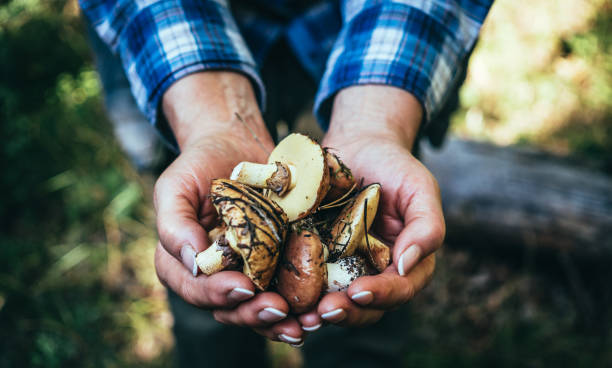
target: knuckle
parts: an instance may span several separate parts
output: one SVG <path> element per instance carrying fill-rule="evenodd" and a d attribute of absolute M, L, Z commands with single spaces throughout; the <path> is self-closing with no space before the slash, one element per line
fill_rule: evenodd
<path fill-rule="evenodd" d="M 180 284 L 179 290 L 177 290 L 178 294 L 187 302 L 195 306 L 201 307 L 205 307 L 194 289 L 191 284 L 187 282 L 184 282 Z"/>
<path fill-rule="evenodd" d="M 154 259 L 155 268 L 157 277 L 160 282 L 164 287 L 168 288 L 168 284 L 167 279 L 165 274 L 162 270 L 162 251 L 161 246 L 158 242 L 158 245 L 155 252 Z"/>

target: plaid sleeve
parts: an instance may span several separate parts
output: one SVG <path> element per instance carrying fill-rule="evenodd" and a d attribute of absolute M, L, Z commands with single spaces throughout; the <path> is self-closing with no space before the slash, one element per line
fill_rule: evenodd
<path fill-rule="evenodd" d="M 156 126 L 171 144 L 174 139 L 162 114 L 158 113 L 161 97 L 168 87 L 180 78 L 197 71 L 212 69 L 228 69 L 242 73 L 249 77 L 253 83 L 260 105 L 264 104 L 264 88 L 256 69 L 256 65 L 224 0 L 79 0 L 81 8 L 101 38 L 112 50 L 120 55 L 124 69 L 130 83 L 132 92 L 139 106 L 150 122 Z"/>
<path fill-rule="evenodd" d="M 423 106 L 426 122 L 431 120 L 442 107 L 461 73 L 464 63 L 477 38 L 480 28 L 493 0 L 449 0 L 445 1 L 423 0 L 381 1 L 350 0 L 345 2 L 342 11 L 343 27 L 330 54 L 315 102 L 315 115 L 324 128 L 328 126 L 334 95 L 343 88 L 354 85 L 381 84 L 402 88 L 415 96 Z"/>

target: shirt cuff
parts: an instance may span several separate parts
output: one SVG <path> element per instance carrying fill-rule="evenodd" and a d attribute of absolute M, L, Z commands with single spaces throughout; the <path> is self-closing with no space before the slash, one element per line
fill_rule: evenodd
<path fill-rule="evenodd" d="M 260 107 L 265 105 L 265 90 L 257 71 L 256 65 L 229 11 L 225 6 L 213 1 L 191 0 L 164 0 L 155 2 L 138 11 L 132 19 L 121 32 L 117 41 L 116 49 L 119 53 L 137 103 L 147 118 L 158 130 L 166 142 L 176 149 L 176 142 L 160 108 L 161 99 L 168 87 L 181 78 L 195 72 L 206 70 L 232 70 L 246 75 L 252 82 Z"/>
<path fill-rule="evenodd" d="M 477 37 L 481 23 L 462 15 L 460 8 L 449 8 L 446 4 L 444 9 L 437 9 L 435 5 L 429 5 L 428 10 L 397 3 L 386 3 L 367 7 L 356 12 L 345 9 L 344 26 L 328 59 L 326 71 L 321 81 L 314 108 L 317 119 L 324 130 L 328 127 L 335 94 L 345 87 L 369 84 L 388 85 L 406 90 L 416 97 L 424 109 L 424 123 L 430 122 L 444 104 L 448 94 L 460 74 L 463 62 Z"/>

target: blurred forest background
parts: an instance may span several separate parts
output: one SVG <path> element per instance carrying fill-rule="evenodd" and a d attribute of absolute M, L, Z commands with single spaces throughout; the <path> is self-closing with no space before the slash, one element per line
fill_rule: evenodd
<path fill-rule="evenodd" d="M 0 5 L 0 135 L 3 139 L 0 156 L 4 168 L 0 187 L 0 367 L 63 367 L 168 366 L 172 361 L 171 316 L 167 309 L 164 290 L 157 281 L 152 262 L 156 238 L 151 198 L 154 177 L 136 173 L 117 146 L 104 111 L 101 90 L 75 0 L 1 0 Z M 461 109 L 455 114 L 452 131 L 461 137 L 498 143 L 529 145 L 559 154 L 583 158 L 591 165 L 612 174 L 612 2 L 604 0 L 500 0 L 495 3 L 471 62 L 467 80 L 461 92 Z M 581 287 L 596 281 L 609 286 L 610 282 L 554 259 L 542 259 L 527 251 L 502 257 L 492 252 L 477 252 L 459 244 L 446 247 L 439 258 L 437 274 L 431 285 L 410 304 L 415 328 L 405 333 L 412 349 L 406 352 L 406 365 L 427 367 L 518 366 L 612 366 L 612 301 L 609 294 Z M 299 351 L 276 343 L 269 345 L 277 366 L 299 366 Z"/>

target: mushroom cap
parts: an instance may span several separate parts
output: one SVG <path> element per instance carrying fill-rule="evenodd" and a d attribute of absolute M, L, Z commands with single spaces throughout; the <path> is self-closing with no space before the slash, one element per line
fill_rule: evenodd
<path fill-rule="evenodd" d="M 286 246 L 285 246 L 283 258 L 279 266 L 277 277 L 278 282 L 277 287 L 278 293 L 286 299 L 294 313 L 303 313 L 312 309 L 316 304 L 325 288 L 327 280 L 327 269 L 325 265 L 325 256 L 324 247 L 319 237 L 316 233 L 306 230 L 299 232 L 291 232 Z"/>
<path fill-rule="evenodd" d="M 360 191 L 348 205 L 344 207 L 337 219 L 332 223 L 331 232 L 330 255 L 332 260 L 353 255 L 372 224 L 374 220 L 378 206 L 381 190 L 380 184 L 375 183 L 367 186 Z M 367 218 L 364 222 L 364 217 L 367 211 Z"/>
<path fill-rule="evenodd" d="M 211 194 L 212 202 L 223 221 L 227 226 L 225 236 L 232 249 L 242 257 L 244 264 L 243 273 L 248 276 L 259 290 L 266 290 L 274 274 L 279 257 L 280 249 L 284 241 L 286 233 L 287 216 L 280 207 L 252 188 L 234 181 L 223 179 L 214 179 L 211 186 Z"/>
<path fill-rule="evenodd" d="M 307 216 L 316 210 L 328 191 L 330 177 L 325 158 L 325 152 L 319 144 L 307 136 L 298 133 L 294 133 L 289 135 L 278 144 L 271 153 L 268 159 L 268 163 L 279 162 L 292 165 L 296 168 L 295 187 L 282 196 L 270 192 L 270 198 L 278 204 L 286 213 L 290 222 L 298 220 Z"/>
<path fill-rule="evenodd" d="M 359 246 L 360 252 L 378 272 L 383 272 L 389 264 L 391 259 L 391 253 L 390 249 L 386 244 L 376 237 L 368 233 L 366 233 Z"/>
<path fill-rule="evenodd" d="M 339 259 L 339 260 L 333 263 L 326 263 L 327 273 L 327 292 L 343 291 L 347 289 L 354 280 L 369 273 L 365 260 L 361 257 L 356 255 Z"/>
<path fill-rule="evenodd" d="M 326 159 L 326 163 L 330 172 L 330 188 L 325 198 L 325 202 L 331 202 L 345 195 L 356 183 L 355 179 L 351 171 L 340 159 L 337 155 L 331 152 L 330 148 L 325 148 Z"/>

